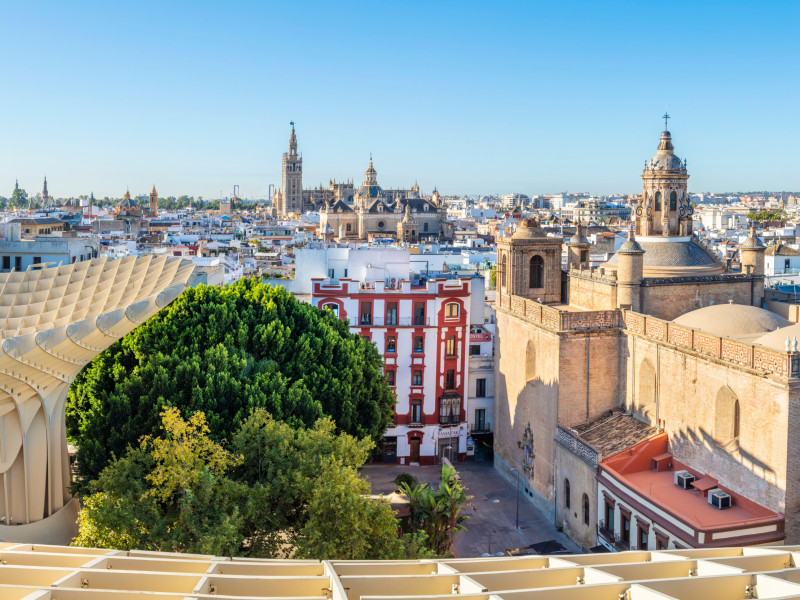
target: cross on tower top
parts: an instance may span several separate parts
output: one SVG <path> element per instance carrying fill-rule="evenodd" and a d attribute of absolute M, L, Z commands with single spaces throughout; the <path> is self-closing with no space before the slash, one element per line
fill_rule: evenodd
<path fill-rule="evenodd" d="M 666 110 L 665 109 L 665 113 L 662 118 L 664 118 L 665 122 L 665 130 L 668 130 L 668 121 L 670 117 L 670 116 Z"/>

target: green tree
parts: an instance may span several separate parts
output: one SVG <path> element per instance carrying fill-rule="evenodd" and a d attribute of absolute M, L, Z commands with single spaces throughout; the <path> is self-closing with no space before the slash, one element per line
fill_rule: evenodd
<path fill-rule="evenodd" d="M 15 208 L 24 208 L 28 206 L 28 193 L 24 189 L 20 188 L 15 188 L 12 194 L 11 199 L 11 206 Z"/>
<path fill-rule="evenodd" d="M 79 517 L 79 534 L 72 544 L 80 546 L 94 546 L 125 549 L 135 548 L 162 551 L 178 551 L 230 555 L 240 551 L 244 540 L 242 533 L 243 520 L 235 501 L 243 495 L 241 486 L 225 477 L 225 472 L 241 460 L 208 438 L 205 417 L 197 412 L 187 423 L 173 407 L 162 412 L 164 436 L 156 438 L 145 437 L 137 449 L 131 449 L 125 457 L 110 464 L 90 486 L 91 494 L 85 501 Z"/>
<path fill-rule="evenodd" d="M 425 532 L 427 547 L 437 556 L 448 556 L 455 533 L 465 528 L 462 523 L 470 517 L 461 514 L 463 507 L 469 500 L 465 490 L 458 479 L 454 468 L 444 464 L 438 489 L 434 489 L 427 483 L 412 487 L 405 483 L 400 483 L 400 490 L 408 496 L 410 503 L 410 524 L 415 530 Z"/>
<path fill-rule="evenodd" d="M 331 419 L 322 419 L 309 428 L 295 430 L 285 423 L 272 419 L 264 409 L 256 409 L 235 433 L 230 450 L 210 438 L 205 416 L 200 411 L 185 421 L 175 408 L 165 408 L 161 414 L 163 428 L 161 436 L 143 438 L 137 448 L 131 448 L 123 458 L 114 460 L 91 485 L 79 518 L 80 532 L 73 544 L 125 549 L 135 548 L 225 555 L 313 557 L 323 559 L 366 559 L 428 556 L 424 534 L 398 538 L 398 523 L 387 503 L 368 499 L 369 485 L 357 475 L 372 446 L 371 440 L 336 433 Z"/>
<path fill-rule="evenodd" d="M 497 269 L 496 265 L 491 267 L 490 274 L 490 284 L 491 288 L 496 288 L 497 273 Z"/>
<path fill-rule="evenodd" d="M 321 417 L 330 416 L 338 429 L 360 438 L 381 439 L 392 417 L 394 396 L 384 377 L 382 359 L 374 345 L 349 332 L 347 325 L 331 313 L 298 301 L 282 288 L 272 288 L 255 279 L 244 279 L 225 287 L 205 286 L 189 289 L 159 314 L 96 357 L 72 383 L 67 403 L 67 430 L 71 440 L 78 446 L 79 491 L 98 476 L 114 455 L 121 456 L 143 436 L 158 433 L 162 406 L 175 406 L 185 415 L 204 411 L 212 440 L 229 440 L 253 408 L 266 408 L 275 418 L 295 427 L 310 427 Z"/>

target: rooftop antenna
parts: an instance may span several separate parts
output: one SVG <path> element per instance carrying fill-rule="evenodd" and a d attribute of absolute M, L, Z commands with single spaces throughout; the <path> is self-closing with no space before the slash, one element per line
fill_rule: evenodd
<path fill-rule="evenodd" d="M 665 113 L 662 118 L 664 118 L 665 122 L 665 130 L 669 131 L 668 130 L 668 121 L 670 117 L 666 105 L 665 106 Z"/>

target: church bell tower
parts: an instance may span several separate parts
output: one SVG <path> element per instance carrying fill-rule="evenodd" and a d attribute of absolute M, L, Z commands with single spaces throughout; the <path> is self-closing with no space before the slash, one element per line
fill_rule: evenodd
<path fill-rule="evenodd" d="M 690 203 L 687 191 L 688 176 L 686 161 L 682 161 L 675 153 L 670 132 L 665 127 L 670 115 L 664 114 L 665 129 L 661 135 L 656 155 L 645 163 L 642 176 L 643 182 L 643 190 L 642 197 L 635 210 L 635 231 L 638 236 L 692 237 L 692 219 L 693 209 Z"/>
<path fill-rule="evenodd" d="M 303 208 L 302 163 L 302 158 L 297 151 L 297 140 L 294 126 L 294 122 L 290 122 L 292 127 L 289 144 L 289 152 L 283 154 L 282 163 L 282 187 L 279 199 L 278 214 L 285 215 L 291 213 L 301 213 Z"/>

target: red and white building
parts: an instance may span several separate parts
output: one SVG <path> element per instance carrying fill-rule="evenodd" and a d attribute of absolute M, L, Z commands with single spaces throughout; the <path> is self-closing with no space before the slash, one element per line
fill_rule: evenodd
<path fill-rule="evenodd" d="M 394 461 L 400 464 L 437 464 L 445 457 L 452 461 L 464 460 L 467 454 L 468 430 L 467 398 L 469 393 L 470 326 L 484 324 L 484 279 L 480 277 L 454 277 L 450 274 L 410 274 L 406 263 L 404 276 L 391 276 L 392 269 L 370 265 L 363 280 L 346 278 L 312 278 L 311 304 L 320 308 L 328 307 L 350 324 L 350 330 L 374 342 L 384 358 L 387 379 L 396 393 L 395 422 L 386 432 L 382 450 L 384 461 Z"/>

